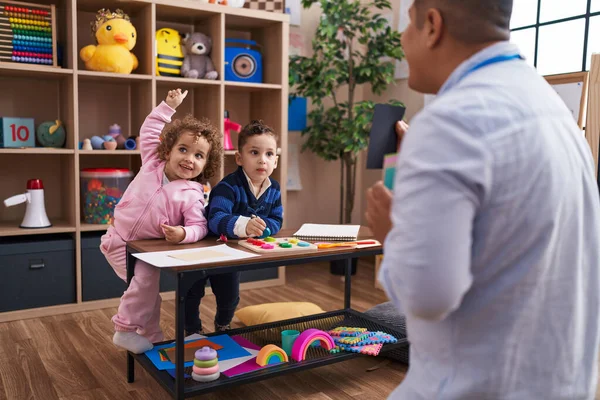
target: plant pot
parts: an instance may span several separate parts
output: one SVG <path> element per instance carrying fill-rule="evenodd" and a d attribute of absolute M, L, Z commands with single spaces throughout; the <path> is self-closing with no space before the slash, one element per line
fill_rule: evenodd
<path fill-rule="evenodd" d="M 343 276 L 345 275 L 345 260 L 337 260 L 335 261 L 331 261 L 330 264 L 330 273 L 334 275 L 338 275 Z M 352 259 L 351 275 L 356 275 L 357 269 L 358 258 L 357 258 Z"/>

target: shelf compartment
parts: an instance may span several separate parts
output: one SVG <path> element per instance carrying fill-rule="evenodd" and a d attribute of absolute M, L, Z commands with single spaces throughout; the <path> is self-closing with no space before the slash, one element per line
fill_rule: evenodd
<path fill-rule="evenodd" d="M 282 116 L 274 110 L 281 110 L 282 103 L 281 101 L 282 95 L 280 90 L 258 90 L 254 91 L 240 90 L 238 86 L 231 87 L 227 86 L 225 89 L 225 110 L 229 111 L 229 116 L 232 121 L 240 124 L 243 126 L 255 119 L 261 119 L 268 125 L 274 129 L 279 138 L 287 132 L 281 132 L 281 126 Z M 237 132 L 231 131 L 233 145 L 237 148 Z"/>
<path fill-rule="evenodd" d="M 210 37 L 212 41 L 212 48 L 209 56 L 214 65 L 215 69 L 218 73 L 217 81 L 222 79 L 223 73 L 223 30 L 224 20 L 223 15 L 200 9 L 183 7 L 173 4 L 170 5 L 156 4 L 156 30 L 167 28 L 173 29 L 178 31 L 182 37 L 189 33 L 200 32 Z M 174 77 L 172 79 L 184 79 L 188 81 L 206 82 L 208 84 L 216 84 L 216 81 L 204 79 L 189 79 Z M 156 43 L 154 43 L 153 55 L 157 53 L 156 48 Z M 189 3 L 182 3 L 186 7 Z"/>
<path fill-rule="evenodd" d="M 80 81 L 110 82 L 118 82 L 129 81 L 134 82 L 147 80 L 148 81 L 152 81 L 152 75 L 136 74 L 118 74 L 107 72 L 87 71 L 83 71 L 78 71 L 77 75 Z"/>
<path fill-rule="evenodd" d="M 0 188 L 0 199 L 4 200 L 9 197 L 27 192 L 26 186 L 29 179 L 42 179 L 44 187 L 44 198 L 46 214 L 53 226 L 49 228 L 39 229 L 24 229 L 18 228 L 25 214 L 27 205 L 24 203 L 10 207 L 0 206 L 0 236 L 11 235 L 23 235 L 41 233 L 71 232 L 75 230 L 75 167 L 73 154 L 42 154 L 24 159 L 22 154 L 3 154 L 0 158 L 0 178 L 3 183 Z"/>
<path fill-rule="evenodd" d="M 280 85 L 287 82 L 287 62 L 282 62 L 282 59 L 287 60 L 288 49 L 287 48 L 287 40 L 282 39 L 289 34 L 289 29 L 287 25 L 280 22 L 275 22 L 269 23 L 260 19 L 254 20 L 251 18 L 247 18 L 230 15 L 225 15 L 225 39 L 236 39 L 251 40 L 255 41 L 260 48 L 262 63 L 262 83 Z M 224 60 L 224 69 L 231 69 L 233 64 L 232 60 Z M 224 55 L 227 51 L 226 48 L 227 44 L 224 42 Z M 234 46 L 244 46 L 239 43 Z M 244 49 L 240 49 L 242 54 Z"/>
<path fill-rule="evenodd" d="M 220 6 L 212 6 L 203 4 L 199 2 L 176 2 L 170 0 L 166 1 L 156 1 L 156 14 L 157 20 L 166 21 L 187 25 L 195 25 L 214 17 L 220 18 Z"/>
<path fill-rule="evenodd" d="M 73 74 L 73 70 L 65 68 L 57 68 L 49 66 L 41 65 L 20 63 L 0 62 L 0 76 L 14 77 L 41 78 L 52 78 L 64 76 L 68 76 Z"/>
<path fill-rule="evenodd" d="M 73 76 L 66 74 L 58 74 L 45 77 L 25 77 L 5 76 L 0 71 L 0 87 L 2 87 L 3 94 L 0 100 L 0 117 L 27 118 L 33 118 L 35 130 L 42 122 L 58 120 L 62 121 L 66 134 L 66 141 L 63 149 L 74 149 L 74 115 Z M 55 151 L 40 146 L 36 137 L 36 148 L 27 148 L 33 151 L 51 152 Z M 35 135 L 35 131 L 29 134 Z"/>
<path fill-rule="evenodd" d="M 80 228 L 81 231 L 89 232 L 96 231 L 105 231 L 109 228 L 109 224 L 97 224 L 81 223 Z"/>
<path fill-rule="evenodd" d="M 236 171 L 238 167 L 236 163 L 234 153 L 235 155 L 235 151 L 233 151 L 233 154 L 226 156 L 223 161 L 223 166 L 224 176 L 226 176 Z"/>
<path fill-rule="evenodd" d="M 138 1 L 127 1 L 109 0 L 105 1 L 89 0 L 77 1 L 77 36 L 76 53 L 75 55 L 79 71 L 88 71 L 79 55 L 80 50 L 88 45 L 97 45 L 97 41 L 90 28 L 90 22 L 95 20 L 97 11 L 102 8 L 108 8 L 112 12 L 119 8 L 128 15 L 137 33 L 137 38 L 135 46 L 131 51 L 135 54 L 138 60 L 138 68 L 132 71 L 131 75 L 152 75 L 153 47 L 154 34 L 152 32 L 153 20 L 152 22 L 153 8 L 152 2 Z M 128 75 L 126 74 L 113 73 L 107 72 L 107 74 L 122 75 Z"/>
<path fill-rule="evenodd" d="M 284 13 L 270 12 L 266 11 L 241 8 L 237 9 L 231 7 L 227 9 L 226 16 L 228 26 L 234 29 L 244 30 L 260 28 L 267 26 L 280 24 L 283 22 L 289 23 L 290 19 L 289 15 Z"/>
<path fill-rule="evenodd" d="M 238 91 L 241 92 L 255 92 L 263 90 L 280 90 L 283 86 L 279 84 L 257 83 L 250 83 L 229 81 L 225 81 L 224 83 L 227 89 L 232 92 Z"/>
<path fill-rule="evenodd" d="M 152 4 L 152 0 L 77 0 L 78 9 L 90 12 L 95 12 L 102 8 L 108 8 L 112 11 L 115 9 L 120 8 L 126 12 L 129 10 L 133 10 L 138 11 L 143 8 L 147 6 Z"/>
<path fill-rule="evenodd" d="M 183 91 L 188 90 L 189 92 L 186 98 L 181 105 L 177 108 L 177 112 L 173 115 L 172 119 L 180 119 L 190 114 L 197 118 L 206 117 L 218 128 L 221 126 L 220 124 L 223 119 L 223 115 L 220 111 L 221 99 L 221 87 L 213 85 L 194 85 L 184 84 L 176 86 L 170 82 L 157 82 L 157 104 L 165 100 L 167 95 L 168 91 L 178 87 Z"/>
<path fill-rule="evenodd" d="M 142 161 L 140 156 L 136 155 L 128 157 L 124 157 L 116 154 L 108 154 L 103 157 L 99 157 L 89 154 L 83 154 L 79 159 L 79 183 L 78 181 L 79 191 L 77 194 L 80 205 L 80 221 L 79 230 L 83 232 L 105 231 L 109 228 L 107 224 L 97 224 L 87 223 L 85 218 L 86 214 L 85 207 L 85 201 L 82 194 L 85 190 L 85 182 L 81 177 L 81 171 L 88 168 L 125 168 L 132 171 L 134 175 L 138 173 L 141 167 Z M 114 180 L 109 178 L 110 185 L 114 185 Z M 104 150 L 97 150 L 98 154 Z M 105 220 L 101 220 L 97 222 L 102 222 Z"/>
<path fill-rule="evenodd" d="M 53 25 L 49 15 L 44 21 L 49 23 L 49 27 L 54 31 L 47 36 L 54 42 L 53 55 L 56 54 L 57 66 L 17 62 L 3 59 L 3 63 L 13 65 L 17 68 L 41 67 L 43 66 L 52 69 L 61 69 L 61 67 L 73 69 L 72 56 L 73 35 L 71 27 L 72 25 L 72 4 L 74 3 L 69 0 L 40 0 L 38 1 L 14 2 L 3 3 L 3 4 L 40 10 L 51 12 L 50 6 L 54 6 L 54 10 L 55 16 Z M 2 28 L 4 44 L 8 46 L 12 46 L 12 40 L 9 36 L 13 34 L 13 30 L 8 26 Z M 10 57 L 11 48 L 5 48 L 8 53 L 2 55 Z M 30 30 L 26 27 L 25 29 Z"/>
<path fill-rule="evenodd" d="M 157 83 L 164 84 L 170 84 L 174 87 L 178 85 L 199 86 L 220 86 L 222 82 L 218 78 L 217 80 L 195 79 L 180 77 L 176 77 L 158 76 L 155 78 Z"/>
<path fill-rule="evenodd" d="M 138 150 L 122 150 L 118 149 L 116 150 L 78 150 L 78 154 L 84 156 L 91 155 L 98 156 L 117 155 L 140 156 L 141 152 Z"/>
<path fill-rule="evenodd" d="M 122 80 L 110 82 L 80 79 L 78 84 L 79 96 L 79 142 L 97 136 L 103 137 L 108 134 L 110 125 L 116 124 L 120 125 L 122 134 L 125 138 L 138 135 L 140 127 L 152 108 L 153 87 L 152 81 L 142 80 Z M 91 154 L 98 152 L 107 155 L 108 150 L 93 150 L 88 153 L 78 149 L 78 153 Z M 126 150 L 115 150 L 115 154 L 120 154 Z"/>
<path fill-rule="evenodd" d="M 35 148 L 0 148 L 0 154 L 30 154 L 34 155 L 47 154 L 74 154 L 75 150 L 71 149 L 57 148 L 47 148 L 37 147 Z"/>
<path fill-rule="evenodd" d="M 19 225 L 22 220 L 18 220 L 16 221 L 0 222 L 0 237 L 17 236 L 47 234 L 69 233 L 77 231 L 75 225 L 63 220 L 51 220 L 52 226 L 48 228 L 32 229 L 20 228 Z"/>
<path fill-rule="evenodd" d="M 134 174 L 138 173 L 141 166 L 141 157 L 138 155 L 134 155 L 129 157 L 125 157 L 115 154 L 107 154 L 103 157 L 98 157 L 94 155 L 86 154 L 82 154 L 79 160 L 80 170 L 88 168 L 126 168 L 132 170 Z M 108 151 L 98 150 L 97 153 L 106 152 Z M 79 192 L 77 195 L 80 196 Z"/>

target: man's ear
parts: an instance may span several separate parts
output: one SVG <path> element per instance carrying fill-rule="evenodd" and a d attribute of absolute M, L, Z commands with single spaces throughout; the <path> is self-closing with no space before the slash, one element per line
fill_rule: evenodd
<path fill-rule="evenodd" d="M 439 9 L 431 8 L 427 10 L 424 23 L 424 29 L 427 35 L 426 45 L 429 49 L 433 48 L 437 46 L 441 40 L 444 27 L 444 22 L 443 17 Z"/>
<path fill-rule="evenodd" d="M 235 159 L 236 163 L 238 166 L 242 166 L 242 157 L 240 153 L 236 151 L 235 155 Z"/>

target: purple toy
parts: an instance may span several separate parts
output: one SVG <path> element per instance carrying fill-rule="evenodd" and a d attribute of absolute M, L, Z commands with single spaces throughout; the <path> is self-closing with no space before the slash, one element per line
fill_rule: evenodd
<path fill-rule="evenodd" d="M 217 358 L 217 352 L 209 346 L 205 346 L 195 352 L 195 357 L 197 360 L 204 361 L 209 361 L 214 359 Z"/>

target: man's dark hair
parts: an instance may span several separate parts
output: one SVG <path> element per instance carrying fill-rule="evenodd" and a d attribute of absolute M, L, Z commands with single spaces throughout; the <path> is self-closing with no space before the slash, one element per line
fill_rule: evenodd
<path fill-rule="evenodd" d="M 473 44 L 504 40 L 508 40 L 510 36 L 510 21 L 514 0 L 414 0 L 417 28 L 422 29 L 427 9 L 435 8 L 439 10 L 449 33 L 456 39 L 466 43 Z"/>

